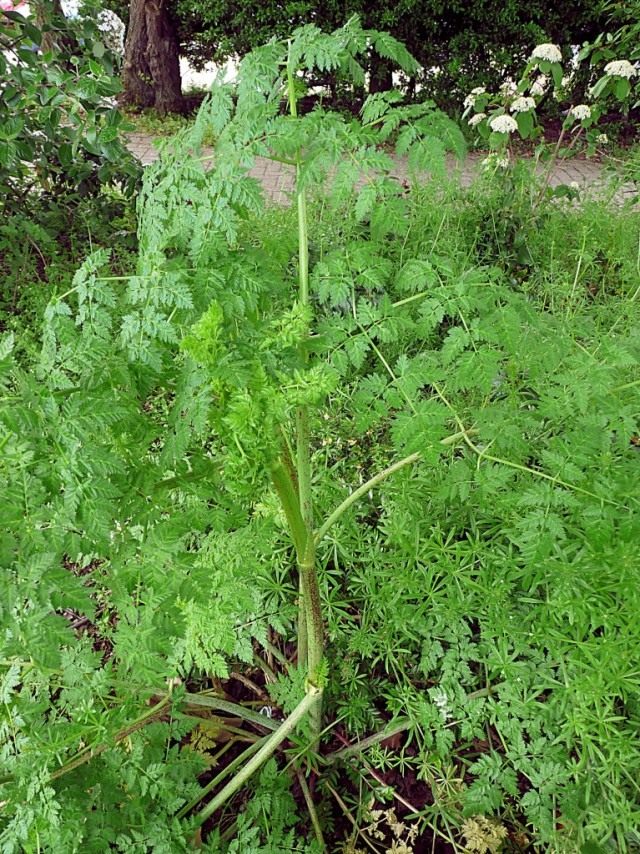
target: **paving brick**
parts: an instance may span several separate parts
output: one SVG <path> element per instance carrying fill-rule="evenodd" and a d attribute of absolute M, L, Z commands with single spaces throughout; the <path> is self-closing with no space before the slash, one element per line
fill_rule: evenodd
<path fill-rule="evenodd" d="M 608 177 L 601 163 L 580 158 L 575 158 L 555 165 L 552 173 L 549 177 L 549 186 L 554 187 L 564 184 L 576 184 L 582 189 L 595 197 L 607 197 Z M 266 197 L 277 203 L 286 203 L 294 187 L 294 173 L 291 167 L 258 156 L 249 174 L 262 182 Z M 452 178 L 458 180 L 462 186 L 468 187 L 479 174 L 484 155 L 471 153 L 462 164 L 451 157 L 447 158 L 447 171 Z M 127 144 L 130 151 L 144 166 L 153 162 L 159 157 L 159 152 L 153 141 L 153 137 L 143 133 L 136 132 L 128 135 Z M 617 188 L 612 197 L 613 202 L 619 203 L 639 192 L 632 183 L 626 183 Z M 393 175 L 401 181 L 407 177 L 407 164 L 405 159 L 397 159 Z M 204 149 L 202 154 L 206 157 L 214 155 L 212 149 Z M 537 170 L 544 175 L 545 165 L 540 164 Z"/>

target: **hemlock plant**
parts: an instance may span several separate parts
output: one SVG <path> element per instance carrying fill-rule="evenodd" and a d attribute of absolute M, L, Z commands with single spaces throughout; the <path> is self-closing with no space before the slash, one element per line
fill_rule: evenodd
<path fill-rule="evenodd" d="M 625 657 L 639 631 L 614 602 L 624 589 L 631 610 L 638 597 L 634 543 L 638 528 L 632 437 L 637 429 L 637 339 L 630 324 L 634 294 L 620 295 L 620 314 L 598 343 L 595 320 L 579 312 L 547 312 L 451 237 L 463 215 L 445 189 L 420 189 L 418 179 L 442 173 L 446 149 L 463 150 L 459 129 L 430 104 L 406 106 L 395 92 L 369 96 L 358 119 L 316 109 L 300 115 L 301 69 L 336 70 L 362 83 L 359 55 L 373 49 L 411 74 L 415 63 L 399 43 L 352 21 L 330 36 L 309 25 L 246 56 L 235 87 L 218 80 L 192 129 L 181 131 L 147 172 L 139 204 L 139 262 L 133 277 L 103 276 L 109 253 L 95 251 L 79 271 L 69 292 L 54 297 L 45 313 L 39 362 L 33 372 L 11 362 L 11 340 L 3 340 L 2 474 L 6 493 L 0 552 L 3 567 L 3 851 L 186 851 L 211 815 L 222 816 L 203 843 L 207 851 L 323 850 L 323 809 L 314 807 L 307 776 L 359 773 L 352 759 L 365 753 L 381 770 L 406 761 L 441 797 L 423 819 L 451 838 L 453 821 L 497 812 L 532 829 L 540 845 L 575 846 L 629 838 L 639 758 L 630 745 L 638 715 L 636 670 Z M 286 717 L 276 722 L 211 690 L 237 668 L 258 666 L 267 676 L 267 689 Z M 296 171 L 291 209 L 266 208 L 259 183 L 247 174 L 258 156 L 274 158 Z M 309 811 L 305 840 L 287 782 L 272 759 L 290 739 L 289 760 Z M 197 782 L 208 761 L 198 745 L 225 745 L 243 749 Z M 240 816 L 221 809 L 257 774 L 257 794 Z M 381 747 L 388 719 L 409 740 L 396 754 Z M 390 146 L 408 159 L 409 189 L 395 177 Z M 328 744 L 338 721 L 361 746 Z M 200 142 L 216 137 L 213 158 L 202 156 Z M 276 643 L 276 635 L 295 641 L 295 656 Z"/>

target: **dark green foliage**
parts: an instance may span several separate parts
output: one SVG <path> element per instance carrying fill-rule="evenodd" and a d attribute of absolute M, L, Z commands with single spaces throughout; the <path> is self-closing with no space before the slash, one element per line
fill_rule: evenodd
<path fill-rule="evenodd" d="M 449 2 L 416 0 L 399 4 L 374 4 L 361 2 L 312 4 L 301 0 L 285 3 L 259 3 L 251 5 L 225 2 L 221 0 L 179 0 L 177 7 L 183 31 L 184 51 L 196 62 L 211 58 L 220 61 L 237 54 L 242 55 L 274 36 L 285 36 L 293 25 L 311 20 L 323 29 L 339 26 L 350 14 L 359 14 L 365 26 L 388 31 L 405 44 L 423 68 L 416 80 L 427 97 L 435 97 L 440 105 L 456 111 L 461 98 L 475 86 L 482 84 L 497 86 L 508 73 L 515 74 L 536 43 L 547 41 L 576 44 L 593 37 L 604 27 L 599 2 L 592 1 L 551 3 L 541 0 L 526 3 L 516 0 L 505 2 Z M 388 86 L 390 68 L 373 56 L 368 66 L 380 86 Z"/>
<path fill-rule="evenodd" d="M 613 37 L 611 46 L 614 51 L 615 58 L 637 60 L 640 54 L 640 7 L 637 0 L 628 0 L 628 2 L 620 2 L 620 0 L 608 0 L 604 4 L 604 11 L 607 17 L 607 23 Z"/>
<path fill-rule="evenodd" d="M 117 193 L 105 192 L 98 196 L 83 199 L 73 206 L 42 210 L 31 217 L 29 207 L 22 211 L 7 212 L 0 225 L 0 331 L 15 333 L 15 358 L 30 357 L 39 350 L 41 317 L 53 293 L 63 294 L 70 290 L 78 265 L 90 247 L 109 246 L 112 250 L 112 268 L 114 274 L 129 273 L 135 260 L 136 238 L 136 221 L 132 203 Z"/>
<path fill-rule="evenodd" d="M 603 5 L 605 24 L 594 40 L 585 44 L 581 53 L 582 57 L 589 57 L 590 64 L 594 66 L 607 61 L 626 60 L 637 65 L 640 55 L 640 3 L 636 0 L 622 3 L 617 0 L 606 0 Z M 640 87 L 637 75 L 631 79 L 615 78 L 607 83 L 602 81 L 595 89 L 598 96 L 609 97 L 611 101 L 619 100 L 625 102 L 623 109 L 627 114 L 630 105 L 635 111 L 640 105 Z"/>
<path fill-rule="evenodd" d="M 40 215 L 51 209 L 59 210 L 77 203 L 80 199 L 98 194 L 106 186 L 118 186 L 130 196 L 139 178 L 139 169 L 121 140 L 122 116 L 113 105 L 113 98 L 118 91 L 117 81 L 111 76 L 113 65 L 95 27 L 85 21 L 81 30 L 75 31 L 58 22 L 41 29 L 15 12 L 1 12 L 0 17 L 0 121 L 0 204 L 7 210 L 24 212 L 27 205 Z M 47 35 L 54 39 L 53 46 L 43 47 Z"/>

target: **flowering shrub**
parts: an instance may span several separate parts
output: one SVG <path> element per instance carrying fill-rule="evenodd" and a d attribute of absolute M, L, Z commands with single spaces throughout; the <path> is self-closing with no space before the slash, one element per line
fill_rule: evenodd
<path fill-rule="evenodd" d="M 604 75 L 594 86 L 591 91 L 592 97 L 605 99 L 608 95 L 612 95 L 618 100 L 623 102 L 628 99 L 632 91 L 633 80 L 638 77 L 638 70 L 629 60 L 615 60 L 607 64 L 604 69 Z"/>
<path fill-rule="evenodd" d="M 498 134 L 510 134 L 518 130 L 518 124 L 513 118 L 505 114 L 497 114 L 489 120 L 489 126 L 492 131 Z"/>
<path fill-rule="evenodd" d="M 590 152 L 608 142 L 608 137 L 597 129 L 598 122 L 612 99 L 627 105 L 632 91 L 632 83 L 638 76 L 638 68 L 629 60 L 613 60 L 606 64 L 600 77 L 589 90 L 590 103 L 570 104 L 571 90 L 575 72 L 564 74 L 561 49 L 557 45 L 545 43 L 535 47 L 518 83 L 507 81 L 494 96 L 483 88 L 474 89 L 465 99 L 463 118 L 468 118 L 468 124 L 500 156 L 486 161 L 491 165 L 505 165 L 509 163 L 507 153 L 511 136 L 517 132 L 522 139 L 536 138 L 541 132 L 537 112 L 541 102 L 547 97 L 552 84 L 554 97 L 561 102 L 569 102 L 566 107 L 561 139 L 569 132 L 573 135 L 569 148 L 573 146 L 580 136 L 584 135 Z M 588 54 L 580 54 L 578 59 L 583 58 Z"/>
<path fill-rule="evenodd" d="M 535 98 L 531 97 L 519 96 L 513 101 L 510 107 L 511 112 L 518 113 L 526 113 L 536 108 Z"/>
<path fill-rule="evenodd" d="M 562 62 L 562 54 L 559 48 L 554 44 L 543 43 L 535 47 L 532 54 L 532 59 L 536 59 L 541 63 L 558 64 Z"/>
<path fill-rule="evenodd" d="M 588 105 L 580 104 L 581 105 L 574 106 L 569 110 L 569 115 L 580 121 L 591 118 L 591 109 Z"/>

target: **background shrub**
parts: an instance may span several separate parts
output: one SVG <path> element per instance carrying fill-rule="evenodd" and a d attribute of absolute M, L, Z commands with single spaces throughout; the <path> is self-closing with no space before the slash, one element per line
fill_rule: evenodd
<path fill-rule="evenodd" d="M 281 36 L 289 32 L 293 24 L 311 21 L 327 30 L 339 26 L 353 13 L 360 14 L 364 26 L 386 30 L 405 43 L 423 69 L 414 84 L 424 86 L 424 93 L 436 99 L 440 106 L 457 109 L 461 94 L 480 84 L 491 85 L 501 81 L 505 73 L 515 72 L 538 42 L 551 41 L 563 44 L 578 44 L 596 35 L 603 25 L 600 0 L 550 3 L 546 0 L 508 0 L 504 3 L 497 0 L 455 0 L 446 4 L 440 0 L 411 0 L 398 4 L 371 4 L 356 0 L 345 3 L 329 2 L 319 6 L 304 0 L 282 3 L 273 2 L 250 4 L 213 0 L 177 0 L 177 11 L 181 22 L 183 50 L 196 64 L 210 58 L 220 62 L 236 54 L 243 54 L 274 36 Z M 380 76 L 379 84 L 386 85 L 390 80 L 378 64 L 369 69 Z"/>
<path fill-rule="evenodd" d="M 41 28 L 15 12 L 1 12 L 0 17 L 0 145 L 0 203 L 8 210 L 24 211 L 25 205 L 40 210 L 77 204 L 80 199 L 98 195 L 105 186 L 117 186 L 127 195 L 131 195 L 139 177 L 139 168 L 123 144 L 120 134 L 123 119 L 113 100 L 120 87 L 113 75 L 112 59 L 97 30 L 88 20 L 83 20 L 77 29 L 71 28 L 66 19 L 52 19 Z"/>

